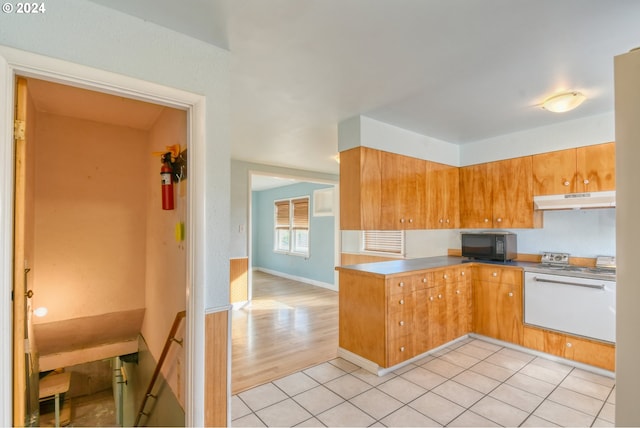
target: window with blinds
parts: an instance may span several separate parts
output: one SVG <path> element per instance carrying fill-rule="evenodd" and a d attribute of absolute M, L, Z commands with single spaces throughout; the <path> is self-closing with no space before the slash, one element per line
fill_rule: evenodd
<path fill-rule="evenodd" d="M 375 252 L 400 255 L 404 255 L 404 231 L 400 230 L 382 231 L 374 231 L 368 230 L 363 232 L 363 250 L 369 252 Z"/>
<path fill-rule="evenodd" d="M 309 197 L 302 197 L 285 200 L 275 201 L 275 240 L 274 251 L 307 256 L 309 255 Z"/>

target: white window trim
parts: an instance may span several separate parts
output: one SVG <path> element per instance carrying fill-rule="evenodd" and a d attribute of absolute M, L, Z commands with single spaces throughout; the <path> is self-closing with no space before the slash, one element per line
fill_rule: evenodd
<path fill-rule="evenodd" d="M 279 254 L 308 258 L 310 257 L 310 240 L 311 218 L 311 197 L 308 195 L 278 199 L 273 201 L 274 207 L 274 224 L 273 229 L 274 231 L 273 252 Z M 294 209 L 293 200 L 307 199 L 308 206 L 307 219 L 309 224 L 307 228 L 307 238 L 308 244 L 306 252 L 295 251 L 292 249 L 294 241 L 295 228 L 293 228 L 293 211 Z M 289 250 L 285 250 L 278 248 L 278 230 L 276 226 L 277 222 L 277 211 L 276 204 L 283 201 L 289 201 Z"/>

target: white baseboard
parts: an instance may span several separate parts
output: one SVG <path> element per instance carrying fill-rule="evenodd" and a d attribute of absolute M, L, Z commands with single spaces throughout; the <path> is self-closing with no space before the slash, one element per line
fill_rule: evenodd
<path fill-rule="evenodd" d="M 264 272 L 269 274 L 285 278 L 312 285 L 328 289 L 334 291 L 338 291 L 338 287 L 336 285 L 323 282 L 303 277 L 301 277 L 261 267 L 253 267 L 253 270 Z"/>

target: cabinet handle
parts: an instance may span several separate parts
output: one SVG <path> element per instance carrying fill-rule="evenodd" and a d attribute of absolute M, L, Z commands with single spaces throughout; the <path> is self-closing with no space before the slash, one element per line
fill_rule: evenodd
<path fill-rule="evenodd" d="M 460 290 L 456 290 L 456 294 L 460 295 L 459 294 L 461 293 Z"/>
<path fill-rule="evenodd" d="M 438 299 L 441 299 L 442 298 L 442 294 L 439 294 L 438 297 Z"/>
<path fill-rule="evenodd" d="M 486 217 L 484 220 L 485 223 L 488 223 L 489 221 L 488 217 L 487 219 Z"/>
<path fill-rule="evenodd" d="M 405 347 L 403 346 L 399 348 L 400 352 L 404 352 L 405 351 Z"/>
<path fill-rule="evenodd" d="M 497 277 L 498 273 L 497 275 L 497 272 L 492 272 L 492 276 L 495 277 Z"/>
<path fill-rule="evenodd" d="M 439 219 L 439 223 L 443 224 L 441 223 L 443 223 L 443 219 L 441 219 L 443 218 Z"/>
<path fill-rule="evenodd" d="M 449 224 L 450 222 L 450 220 L 448 219 L 446 219 L 446 223 Z"/>
<path fill-rule="evenodd" d="M 443 279 L 447 279 L 448 277 L 447 273 L 446 275 L 445 273 L 443 276 Z"/>
<path fill-rule="evenodd" d="M 427 278 L 423 278 L 422 281 L 423 283 L 427 283 Z"/>
<path fill-rule="evenodd" d="M 431 295 L 429 298 L 430 301 L 433 301 L 434 299 L 433 295 L 432 297 Z"/>
<path fill-rule="evenodd" d="M 400 223 L 404 223 L 405 221 L 404 217 L 403 219 L 402 217 L 400 220 Z"/>
<path fill-rule="evenodd" d="M 569 186 L 570 184 L 570 182 L 568 181 L 564 181 L 563 185 L 565 186 Z"/>
<path fill-rule="evenodd" d="M 513 297 L 513 292 L 509 292 L 508 295 L 509 297 Z"/>
<path fill-rule="evenodd" d="M 413 221 L 413 219 L 409 219 L 409 223 L 412 223 Z"/>
<path fill-rule="evenodd" d="M 572 343 L 571 342 L 567 342 L 566 345 L 569 349 L 570 348 L 572 347 Z"/>
<path fill-rule="evenodd" d="M 404 285 L 404 282 L 401 282 L 397 285 L 400 287 L 404 287 L 405 283 Z"/>
<path fill-rule="evenodd" d="M 502 218 L 498 218 L 495 220 L 499 223 L 502 222 Z"/>
<path fill-rule="evenodd" d="M 589 184 L 589 181 L 590 180 L 586 179 L 583 181 L 585 185 Z"/>
<path fill-rule="evenodd" d="M 462 270 L 460 274 L 462 275 L 460 276 L 465 276 L 465 272 L 463 271 Z"/>
<path fill-rule="evenodd" d="M 401 299 L 399 302 L 400 305 L 403 305 L 404 303 L 404 299 Z"/>
<path fill-rule="evenodd" d="M 404 324 L 404 321 L 400 321 L 399 324 L 400 326 L 404 326 L 405 322 Z"/>

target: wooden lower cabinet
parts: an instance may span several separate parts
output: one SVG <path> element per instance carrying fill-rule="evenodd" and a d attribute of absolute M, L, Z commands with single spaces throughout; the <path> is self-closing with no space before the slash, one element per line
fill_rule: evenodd
<path fill-rule="evenodd" d="M 396 365 L 471 332 L 609 370 L 614 370 L 615 352 L 614 345 L 523 325 L 523 273 L 521 268 L 474 263 L 394 275 L 384 275 L 339 268 L 340 280 L 339 303 L 339 346 L 385 368 Z"/>
<path fill-rule="evenodd" d="M 523 346 L 550 354 L 613 371 L 615 370 L 615 345 L 591 340 L 552 331 L 545 330 L 533 327 L 524 326 L 524 335 Z"/>
<path fill-rule="evenodd" d="M 522 269 L 516 268 L 508 268 L 486 265 L 475 265 L 473 275 L 473 319 L 474 327 L 473 331 L 479 334 L 520 345 L 523 341 L 523 302 Z"/>

